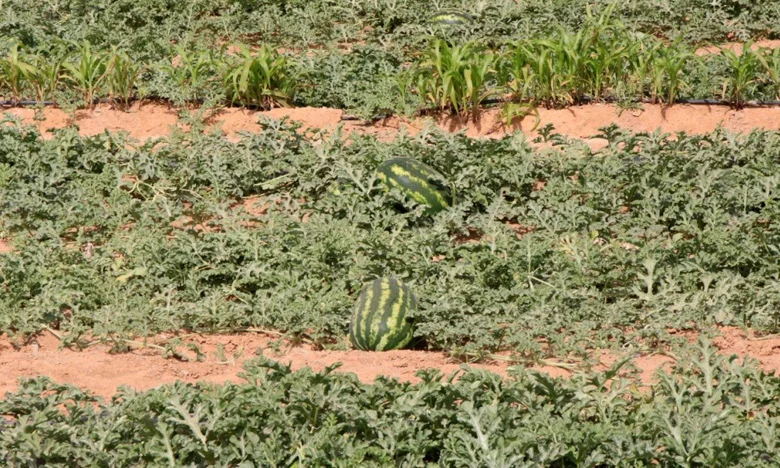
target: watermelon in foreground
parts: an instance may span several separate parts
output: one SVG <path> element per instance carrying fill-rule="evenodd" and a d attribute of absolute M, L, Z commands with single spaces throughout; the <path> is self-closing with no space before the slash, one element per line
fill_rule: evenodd
<path fill-rule="evenodd" d="M 433 214 L 449 207 L 451 194 L 446 185 L 444 176 L 429 166 L 410 158 L 396 158 L 385 161 L 377 169 L 379 179 L 391 188 L 397 188 L 407 196 L 428 207 L 425 214 Z"/>
<path fill-rule="evenodd" d="M 350 339 L 355 347 L 362 350 L 377 351 L 384 351 L 403 348 L 411 341 L 413 334 L 413 314 L 417 309 L 416 299 L 408 287 L 394 277 L 383 277 L 375 280 L 363 288 L 359 296 L 352 315 L 349 329 Z"/>

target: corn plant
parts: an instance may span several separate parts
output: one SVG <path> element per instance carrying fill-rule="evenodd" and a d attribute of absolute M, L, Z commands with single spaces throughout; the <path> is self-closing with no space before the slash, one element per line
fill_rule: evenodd
<path fill-rule="evenodd" d="M 535 75 L 527 58 L 526 52 L 522 47 L 524 42 L 517 42 L 509 46 L 507 51 L 502 54 L 497 61 L 497 79 L 499 84 L 505 87 L 510 94 L 513 101 L 522 101 L 533 100 L 534 95 L 533 92 L 535 80 Z"/>
<path fill-rule="evenodd" d="M 509 65 L 509 73 L 504 75 L 511 78 L 507 83 L 515 98 L 532 94 L 535 99 L 550 106 L 573 103 L 581 100 L 585 94 L 589 94 L 598 101 L 607 86 L 623 78 L 625 74 L 625 63 L 633 52 L 634 42 L 621 24 L 611 20 L 614 5 L 609 7 L 596 19 L 588 9 L 585 27 L 576 32 L 570 32 L 560 26 L 550 38 L 525 41 L 513 44 L 505 58 Z M 522 83 L 522 90 L 518 87 Z"/>
<path fill-rule="evenodd" d="M 760 63 L 764 73 L 764 79 L 774 91 L 776 99 L 780 99 L 780 48 L 769 49 L 767 48 L 762 48 L 757 55 L 757 59 Z"/>
<path fill-rule="evenodd" d="M 522 48 L 534 74 L 535 82 L 535 93 L 538 99 L 550 106 L 565 104 L 572 104 L 576 101 L 578 85 L 581 76 L 580 72 L 582 33 L 574 34 L 559 30 L 559 36 L 554 39 L 543 39 L 530 42 L 529 46 Z"/>
<path fill-rule="evenodd" d="M 535 102 L 532 91 L 534 78 L 529 64 L 525 61 L 525 57 L 520 51 L 520 47 L 516 45 L 498 59 L 497 78 L 500 85 L 504 86 L 510 93 L 510 102 L 505 103 L 502 108 L 502 117 L 507 127 L 516 118 L 522 119 L 533 113 L 536 118 L 532 131 L 536 129 L 540 121 L 540 115 Z"/>
<path fill-rule="evenodd" d="M 210 88 L 210 84 L 218 78 L 220 69 L 225 66 L 222 60 L 223 48 L 216 52 L 212 50 L 189 50 L 182 46 L 175 46 L 175 55 L 169 63 L 161 64 L 160 69 L 164 79 L 173 89 L 173 102 L 189 102 L 198 101 L 204 98 Z"/>
<path fill-rule="evenodd" d="M 464 115 L 470 111 L 474 120 L 478 117 L 479 103 L 490 95 L 487 85 L 495 73 L 494 66 L 495 59 L 493 54 L 486 52 L 474 43 L 469 42 L 461 46 L 448 44 L 445 40 L 436 40 L 426 51 L 422 61 L 418 64 L 414 81 L 418 92 L 427 101 L 439 109 L 451 109 L 457 114 Z"/>
<path fill-rule="evenodd" d="M 45 101 L 47 100 L 56 101 L 56 92 L 59 84 L 62 78 L 63 70 L 62 72 L 63 59 L 56 57 L 36 55 L 31 65 L 32 65 L 28 78 L 29 83 L 33 90 L 38 101 Z"/>
<path fill-rule="evenodd" d="M 5 58 L 0 59 L 0 87 L 7 89 L 10 93 L 10 96 L 13 101 L 18 101 L 22 99 L 26 83 L 35 72 L 35 66 L 25 61 L 22 54 L 21 45 L 15 42 L 11 47 L 9 52 Z"/>
<path fill-rule="evenodd" d="M 626 72 L 622 79 L 616 83 L 616 87 L 623 86 L 629 96 L 633 96 L 644 97 L 645 90 L 647 89 L 649 78 L 653 77 L 652 72 L 657 55 L 660 48 L 664 47 L 664 43 L 652 36 L 638 36 L 630 51 L 629 50 L 626 66 Z"/>
<path fill-rule="evenodd" d="M 599 100 L 604 94 L 607 88 L 626 80 L 632 68 L 629 63 L 637 57 L 639 50 L 639 42 L 633 37 L 628 35 L 622 30 L 601 35 L 601 31 L 597 30 L 594 37 L 583 59 L 583 76 L 582 81 L 583 91 L 592 96 L 595 100 Z"/>
<path fill-rule="evenodd" d="M 592 27 L 597 34 L 594 39 L 592 51 L 586 58 L 586 73 L 590 73 L 592 77 L 587 79 L 591 89 L 591 94 L 597 97 L 609 90 L 615 95 L 621 87 L 629 92 L 635 93 L 641 89 L 641 81 L 636 75 L 647 60 L 645 50 L 660 42 L 654 36 L 648 36 L 632 31 L 621 22 L 611 18 L 617 4 L 613 3 Z"/>
<path fill-rule="evenodd" d="M 679 39 L 671 45 L 654 49 L 654 54 L 649 65 L 650 91 L 651 101 L 656 102 L 663 101 L 667 105 L 672 105 L 678 97 L 681 91 L 689 86 L 685 80 L 683 72 L 688 63 L 699 60 L 692 51 L 682 45 Z"/>
<path fill-rule="evenodd" d="M 62 66 L 66 69 L 65 79 L 75 86 L 81 94 L 84 101 L 89 108 L 93 107 L 101 91 L 101 87 L 108 76 L 109 62 L 110 57 L 108 53 L 104 51 L 93 52 L 90 43 L 86 41 L 80 44 L 76 44 L 76 50 L 71 59 L 64 62 Z"/>
<path fill-rule="evenodd" d="M 293 91 L 293 81 L 287 59 L 267 46 L 263 46 L 254 51 L 242 45 L 239 49 L 239 53 L 234 62 L 228 65 L 223 75 L 223 82 L 225 86 L 228 99 L 231 104 L 238 103 L 257 106 L 264 108 L 272 108 L 279 105 L 289 106 Z"/>
<path fill-rule="evenodd" d="M 541 121 L 541 117 L 538 107 L 532 103 L 526 102 L 506 102 L 502 108 L 501 115 L 506 126 L 510 126 L 515 118 L 523 119 L 529 115 L 533 115 L 535 119 L 534 124 L 530 129 L 530 131 L 535 131 L 540 123 Z"/>
<path fill-rule="evenodd" d="M 113 101 L 119 103 L 126 108 L 136 92 L 136 86 L 139 79 L 143 74 L 145 67 L 133 61 L 125 52 L 121 51 L 114 47 L 110 54 L 109 62 L 107 73 L 107 84 L 109 95 Z"/>
<path fill-rule="evenodd" d="M 560 29 L 549 39 L 536 39 L 515 43 L 505 57 L 510 71 L 504 76 L 511 78 L 507 83 L 509 88 L 516 97 L 532 96 L 537 101 L 549 106 L 569 105 L 578 101 L 587 90 L 600 96 L 605 68 L 611 66 L 611 57 L 605 56 L 598 57 L 592 48 L 600 33 L 600 28 L 588 28 L 574 33 Z M 589 79 L 595 86 L 587 86 Z M 603 46 L 604 51 L 609 50 Z"/>
<path fill-rule="evenodd" d="M 733 50 L 726 48 L 721 48 L 719 57 L 725 62 L 728 73 L 722 87 L 722 97 L 729 100 L 738 110 L 744 106 L 745 98 L 749 91 L 750 87 L 759 81 L 762 63 L 761 58 L 762 54 L 752 50 L 753 41 L 749 41 L 743 44 L 743 49 L 741 54 L 737 54 Z"/>

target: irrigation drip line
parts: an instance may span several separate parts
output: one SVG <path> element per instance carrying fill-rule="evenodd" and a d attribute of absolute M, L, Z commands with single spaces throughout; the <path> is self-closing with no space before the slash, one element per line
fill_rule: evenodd
<path fill-rule="evenodd" d="M 36 101 L 24 100 L 22 101 L 0 101 L 0 107 L 17 107 L 40 106 L 38 105 L 47 106 L 52 106 L 56 104 L 52 101 Z"/>

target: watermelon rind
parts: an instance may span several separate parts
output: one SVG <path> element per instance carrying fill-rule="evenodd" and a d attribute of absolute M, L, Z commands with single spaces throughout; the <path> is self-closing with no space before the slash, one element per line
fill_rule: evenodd
<path fill-rule="evenodd" d="M 473 23 L 473 18 L 466 13 L 458 11 L 440 11 L 428 18 L 428 22 L 432 24 L 447 25 L 463 25 Z"/>
<path fill-rule="evenodd" d="M 405 348 L 411 340 L 413 335 L 413 315 L 417 308 L 417 301 L 410 289 L 395 277 L 381 277 L 364 286 L 356 302 L 350 322 L 349 332 L 350 340 L 355 348 L 368 351 L 386 351 Z"/>
<path fill-rule="evenodd" d="M 425 214 L 434 214 L 450 207 L 451 194 L 446 185 L 446 178 L 437 171 L 421 162 L 410 158 L 393 158 L 382 163 L 377 169 L 378 178 L 390 188 L 395 188 L 418 203 L 427 206 Z"/>

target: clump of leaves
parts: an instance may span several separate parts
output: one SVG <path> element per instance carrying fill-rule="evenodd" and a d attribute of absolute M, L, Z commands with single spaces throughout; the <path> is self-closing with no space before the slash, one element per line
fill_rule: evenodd
<path fill-rule="evenodd" d="M 63 67 L 66 72 L 64 79 L 74 85 L 81 94 L 84 103 L 87 107 L 93 108 L 101 94 L 103 83 L 109 75 L 110 56 L 108 52 L 103 50 L 93 51 L 93 46 L 87 41 L 74 45 L 76 49 L 69 60 L 67 60 L 63 63 Z"/>
<path fill-rule="evenodd" d="M 294 78 L 291 74 L 287 58 L 265 45 L 252 49 L 244 45 L 240 45 L 237 56 L 230 58 L 223 73 L 223 80 L 226 90 L 227 98 L 231 104 L 239 103 L 243 105 L 250 105 L 268 109 L 279 105 L 288 106 L 293 96 L 294 86 Z"/>
<path fill-rule="evenodd" d="M 472 117 L 476 122 L 480 103 L 491 94 L 487 85 L 495 72 L 494 65 L 494 55 L 475 43 L 470 42 L 462 45 L 450 45 L 446 40 L 434 40 L 425 52 L 422 60 L 417 67 L 414 80 L 417 91 L 424 99 L 438 109 L 450 109 L 459 114 L 471 113 Z"/>
<path fill-rule="evenodd" d="M 191 49 L 183 45 L 177 45 L 174 49 L 175 56 L 166 58 L 157 68 L 157 75 L 153 89 L 158 89 L 159 96 L 171 99 L 176 105 L 191 102 L 210 101 L 224 98 L 224 91 L 216 88 L 220 78 L 220 73 L 225 67 L 224 49 Z"/>
<path fill-rule="evenodd" d="M 124 108 L 127 108 L 132 100 L 137 98 L 137 87 L 142 76 L 145 71 L 145 67 L 139 64 L 130 57 L 127 53 L 116 48 L 113 48 L 109 56 L 107 74 L 107 87 L 110 98 Z"/>

